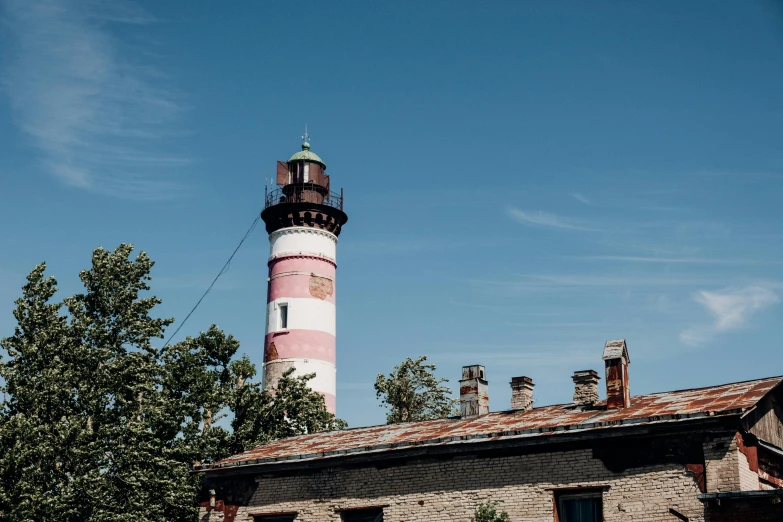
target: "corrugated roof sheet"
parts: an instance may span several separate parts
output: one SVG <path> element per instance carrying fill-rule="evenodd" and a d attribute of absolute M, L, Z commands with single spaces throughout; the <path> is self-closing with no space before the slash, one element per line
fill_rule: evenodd
<path fill-rule="evenodd" d="M 635 396 L 628 408 L 611 410 L 601 409 L 605 402 L 598 403 L 597 409 L 583 409 L 570 404 L 539 407 L 526 412 L 520 411 L 495 412 L 476 418 L 466 419 L 452 418 L 418 422 L 358 428 L 285 438 L 207 466 L 212 469 L 251 464 L 261 464 L 320 459 L 339 456 L 390 451 L 424 445 L 438 445 L 552 435 L 557 433 L 596 429 L 643 423 L 673 422 L 708 415 L 742 411 L 751 407 L 783 380 L 783 376 L 702 388 Z"/>

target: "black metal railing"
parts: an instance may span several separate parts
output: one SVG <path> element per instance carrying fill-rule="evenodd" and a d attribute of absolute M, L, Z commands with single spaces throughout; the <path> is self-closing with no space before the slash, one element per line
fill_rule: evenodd
<path fill-rule="evenodd" d="M 287 185 L 276 189 L 266 194 L 265 203 L 265 209 L 275 205 L 289 203 L 308 203 L 319 204 L 342 210 L 343 210 L 343 197 L 342 193 L 334 193 L 323 187 L 312 184 L 297 184 L 295 185 Z"/>

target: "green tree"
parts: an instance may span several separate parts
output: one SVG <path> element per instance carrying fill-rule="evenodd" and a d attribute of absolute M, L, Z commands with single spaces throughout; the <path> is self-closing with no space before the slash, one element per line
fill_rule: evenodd
<path fill-rule="evenodd" d="M 277 439 L 301 434 L 342 429 L 347 428 L 347 423 L 327 411 L 322 396 L 308 388 L 307 381 L 315 377 L 314 373 L 296 378 L 292 377 L 293 369 L 289 369 L 280 377 L 274 394 L 262 389 L 259 383 L 247 384 L 238 388 L 233 410 L 235 416 L 232 422 L 233 434 L 230 441 L 230 453 L 238 453 Z"/>
<path fill-rule="evenodd" d="M 77 449 L 87 441 L 87 423 L 83 416 L 73 416 L 77 398 L 74 389 L 80 379 L 75 375 L 74 354 L 69 349 L 69 328 L 65 317 L 60 314 L 61 303 L 49 303 L 57 288 L 55 279 L 44 277 L 44 265 L 39 265 L 30 274 L 14 311 L 17 324 L 14 335 L 1 342 L 8 356 L 0 368 L 4 383 L 5 400 L 0 425 L 0 507 L 4 520 L 51 520 L 59 516 L 67 519 L 78 519 L 84 511 L 79 502 L 84 496 L 69 477 L 81 474 L 88 466 L 80 460 L 81 452 Z"/>
<path fill-rule="evenodd" d="M 436 368 L 433 364 L 425 364 L 426 356 L 421 356 L 414 360 L 408 358 L 401 364 L 395 367 L 388 377 L 381 374 L 377 376 L 375 383 L 376 396 L 381 402 L 380 406 L 387 408 L 387 424 L 443 418 L 449 416 L 455 409 L 457 401 L 450 397 L 450 389 L 443 384 L 449 381 L 445 379 L 438 380 L 433 374 Z"/>
<path fill-rule="evenodd" d="M 498 501 L 490 501 L 488 502 L 479 504 L 476 509 L 474 515 L 474 522 L 511 522 L 508 513 L 504 511 L 502 512 L 497 512 Z"/>
<path fill-rule="evenodd" d="M 308 377 L 284 376 L 276 390 L 265 390 L 251 381 L 256 371 L 248 358 L 235 358 L 240 343 L 214 326 L 200 334 L 160 350 L 153 345 L 173 319 L 154 318 L 150 313 L 160 300 L 148 294 L 152 260 L 143 252 L 131 260 L 132 245 L 121 245 L 113 251 L 94 250 L 91 268 L 79 273 L 85 291 L 56 302 L 57 281 L 45 275 L 44 263 L 32 270 L 13 311 L 17 324 L 13 335 L 0 341 L 7 356 L 0 364 L 5 399 L 0 416 L 0 521 L 25 522 L 52 520 L 110 522 L 127 521 L 195 521 L 199 476 L 190 473 L 194 464 L 212 461 L 284 436 L 345 427 L 344 423 L 326 411 L 323 397 L 307 388 Z M 218 423 L 229 412 L 235 414 L 230 429 Z"/>

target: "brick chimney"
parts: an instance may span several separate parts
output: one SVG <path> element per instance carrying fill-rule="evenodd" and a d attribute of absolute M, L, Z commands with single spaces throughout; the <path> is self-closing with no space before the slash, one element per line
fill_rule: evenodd
<path fill-rule="evenodd" d="M 573 397 L 574 404 L 579 405 L 593 405 L 599 400 L 598 383 L 600 378 L 597 372 L 593 370 L 575 371 L 572 378 L 575 385 L 575 389 Z"/>
<path fill-rule="evenodd" d="M 625 340 L 615 340 L 606 342 L 603 354 L 603 360 L 605 361 L 606 377 L 607 403 L 607 409 L 616 409 L 630 407 L 630 396 L 628 366 L 630 362 L 628 355 L 627 346 Z"/>
<path fill-rule="evenodd" d="M 489 412 L 488 391 L 488 383 L 485 379 L 485 368 L 480 365 L 473 365 L 462 367 L 462 378 L 460 381 L 460 396 L 461 418 L 472 418 L 487 414 Z"/>
<path fill-rule="evenodd" d="M 517 377 L 513 377 L 510 384 L 512 390 L 511 403 L 511 409 L 518 410 L 528 411 L 532 408 L 533 402 L 533 389 L 534 385 L 531 378 L 524 376 Z"/>

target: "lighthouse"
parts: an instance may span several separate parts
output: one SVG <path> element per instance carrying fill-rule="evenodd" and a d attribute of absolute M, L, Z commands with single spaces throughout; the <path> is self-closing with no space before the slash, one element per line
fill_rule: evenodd
<path fill-rule="evenodd" d="M 266 192 L 264 208 L 261 215 L 269 235 L 268 284 L 263 369 L 264 387 L 274 387 L 284 371 L 294 367 L 294 375 L 316 374 L 309 384 L 313 390 L 321 393 L 330 412 L 336 412 L 336 246 L 341 229 L 348 219 L 343 209 L 343 194 L 332 192 L 325 162 L 310 149 L 309 137 L 305 132 L 301 149 L 285 161 L 277 162 L 277 188 Z"/>

